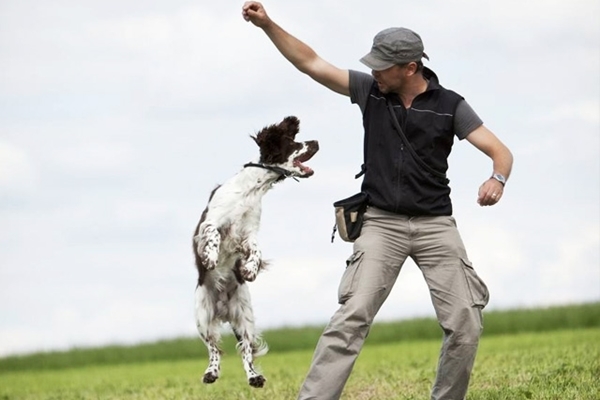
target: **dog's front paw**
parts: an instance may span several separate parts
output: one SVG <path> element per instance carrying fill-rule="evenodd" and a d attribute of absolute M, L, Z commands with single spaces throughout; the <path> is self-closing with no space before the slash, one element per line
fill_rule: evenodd
<path fill-rule="evenodd" d="M 260 388 L 264 387 L 266 380 L 262 375 L 258 375 L 249 379 L 249 385 L 256 388 Z"/>
<path fill-rule="evenodd" d="M 250 261 L 243 265 L 240 269 L 240 273 L 242 277 L 245 281 L 251 282 L 255 280 L 258 274 L 259 266 L 255 263 L 257 262 Z"/>
<path fill-rule="evenodd" d="M 208 270 L 212 270 L 216 268 L 218 260 L 218 252 L 215 251 L 208 248 L 208 246 L 198 255 L 200 256 L 200 260 L 202 264 Z"/>
<path fill-rule="evenodd" d="M 194 238 L 197 244 L 197 253 L 203 266 L 208 270 L 211 270 L 216 268 L 218 262 L 221 238 L 217 228 L 208 224 L 203 226 L 201 230 L 202 233 L 198 235 Z"/>
<path fill-rule="evenodd" d="M 214 383 L 218 378 L 218 375 L 215 374 L 211 372 L 208 372 L 204 374 L 203 379 L 203 383 L 208 384 Z"/>
<path fill-rule="evenodd" d="M 255 280 L 260 270 L 263 268 L 264 264 L 262 260 L 261 253 L 254 245 L 248 252 L 248 257 L 244 260 L 241 261 L 240 273 L 242 277 L 245 281 L 251 282 Z"/>

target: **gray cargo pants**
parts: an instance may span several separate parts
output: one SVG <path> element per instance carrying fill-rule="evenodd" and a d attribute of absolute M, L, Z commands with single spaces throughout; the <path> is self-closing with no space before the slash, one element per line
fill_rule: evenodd
<path fill-rule="evenodd" d="M 299 394 L 298 400 L 332 400 L 339 399 L 376 314 L 389 294 L 407 257 L 411 257 L 421 270 L 428 286 L 437 318 L 444 333 L 435 382 L 431 394 L 431 400 L 461 400 L 465 398 L 482 328 L 482 318 L 481 311 L 488 301 L 488 289 L 477 275 L 468 259 L 454 219 L 450 216 L 428 217 L 411 217 L 399 215 L 371 207 L 367 210 L 361 235 L 354 244 L 354 252 L 347 262 L 347 266 L 341 281 L 338 294 L 340 307 L 333 316 L 318 342 L 310 369 Z"/>

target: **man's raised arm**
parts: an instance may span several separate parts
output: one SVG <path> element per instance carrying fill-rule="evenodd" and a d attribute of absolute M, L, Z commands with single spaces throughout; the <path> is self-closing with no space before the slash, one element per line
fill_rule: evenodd
<path fill-rule="evenodd" d="M 298 69 L 326 87 L 338 93 L 349 96 L 349 72 L 336 67 L 319 57 L 313 49 L 287 32 L 270 19 L 261 3 L 253 1 L 249 1 L 244 4 L 242 10 L 242 14 L 245 20 L 251 22 L 264 31 L 282 55 Z"/>

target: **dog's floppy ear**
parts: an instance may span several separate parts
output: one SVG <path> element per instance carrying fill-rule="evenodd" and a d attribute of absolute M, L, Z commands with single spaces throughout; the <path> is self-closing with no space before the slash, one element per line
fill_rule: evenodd
<path fill-rule="evenodd" d="M 293 138 L 291 138 L 288 132 L 283 130 L 281 124 L 277 125 L 273 124 L 264 128 L 255 135 L 251 137 L 260 148 L 260 162 L 264 163 L 273 164 L 284 162 L 287 155 L 285 143 L 293 143 Z"/>
<path fill-rule="evenodd" d="M 283 136 L 279 125 L 274 124 L 269 126 L 265 127 L 258 132 L 255 136 L 251 135 L 250 136 L 261 149 L 261 153 L 265 149 L 271 149 L 270 151 L 271 153 L 276 152 L 276 148 L 280 147 L 280 143 Z"/>
<path fill-rule="evenodd" d="M 299 131 L 299 124 L 300 122 L 298 118 L 294 116 L 287 116 L 279 125 L 280 129 L 281 129 L 287 134 L 294 138 L 295 136 Z"/>
<path fill-rule="evenodd" d="M 278 124 L 271 125 L 264 128 L 255 136 L 251 135 L 251 137 L 259 147 L 263 145 L 266 140 L 275 141 L 278 135 L 274 133 L 279 131 L 279 134 L 290 137 L 290 138 L 294 139 L 296 134 L 299 132 L 299 124 L 300 122 L 298 118 L 294 116 L 289 116 L 284 118 L 284 120 Z"/>

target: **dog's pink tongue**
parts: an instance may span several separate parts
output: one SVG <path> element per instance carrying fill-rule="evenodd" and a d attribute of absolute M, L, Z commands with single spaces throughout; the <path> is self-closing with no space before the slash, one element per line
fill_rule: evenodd
<path fill-rule="evenodd" d="M 301 171 L 308 175 L 312 175 L 314 172 L 312 169 L 302 164 L 300 161 L 296 160 L 294 162 L 294 166 L 298 167 L 302 170 Z"/>

